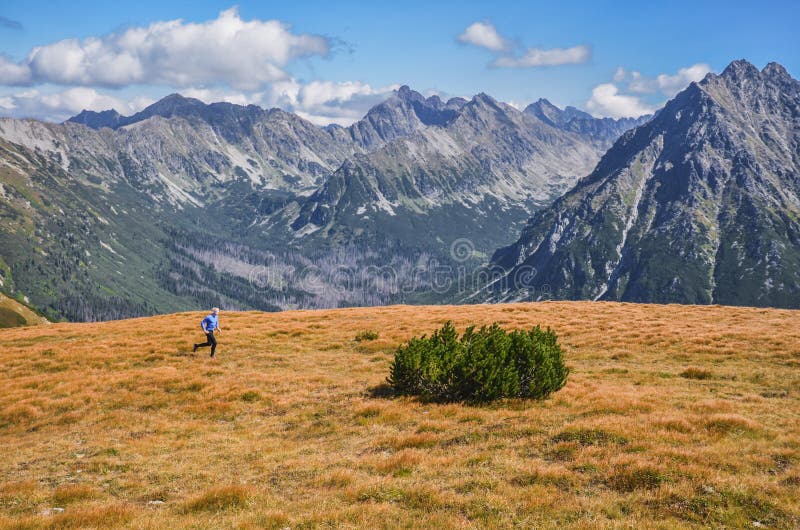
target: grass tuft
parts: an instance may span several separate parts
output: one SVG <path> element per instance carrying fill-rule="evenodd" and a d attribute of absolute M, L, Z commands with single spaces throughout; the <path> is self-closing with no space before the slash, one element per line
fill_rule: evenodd
<path fill-rule="evenodd" d="M 64 505 L 86 500 L 92 499 L 96 497 L 96 490 L 88 485 L 82 484 L 72 484 L 58 487 L 53 494 L 53 498 L 54 502 L 60 505 Z"/>
<path fill-rule="evenodd" d="M 709 370 L 704 368 L 698 367 L 689 367 L 680 373 L 681 377 L 688 379 L 701 380 L 707 380 L 713 378 L 713 373 Z"/>
<path fill-rule="evenodd" d="M 61 529 L 82 528 L 111 528 L 120 527 L 133 518 L 135 513 L 133 507 L 127 504 L 120 504 L 109 506 L 96 506 L 77 508 L 68 508 L 63 512 L 51 518 L 45 526 L 45 528 Z M 32 525 L 34 528 L 40 525 Z"/>
<path fill-rule="evenodd" d="M 373 331 L 369 330 L 365 330 L 358 333 L 353 339 L 357 342 L 371 341 L 378 340 L 379 336 L 378 332 Z"/>
<path fill-rule="evenodd" d="M 261 393 L 253 390 L 249 390 L 241 394 L 240 399 L 243 401 L 250 403 L 258 401 L 262 399 Z"/>
<path fill-rule="evenodd" d="M 625 493 L 641 489 L 648 490 L 658 488 L 667 478 L 658 470 L 651 467 L 645 466 L 643 467 L 622 467 L 615 470 L 606 480 L 606 484 L 614 490 Z"/>
<path fill-rule="evenodd" d="M 622 445 L 627 444 L 627 439 L 622 436 L 605 431 L 601 429 L 572 429 L 563 431 L 552 438 L 553 443 L 568 442 L 575 442 L 583 446 L 599 446 L 611 444 Z"/>
<path fill-rule="evenodd" d="M 759 433 L 760 429 L 756 423 L 738 414 L 713 414 L 703 421 L 706 429 L 714 433 L 722 435 L 755 435 Z"/>
<path fill-rule="evenodd" d="M 186 512 L 219 512 L 234 509 L 244 508 L 248 503 L 252 497 L 252 493 L 250 489 L 246 487 L 237 485 L 230 485 L 211 489 L 196 497 L 188 501 L 185 505 L 183 511 Z"/>

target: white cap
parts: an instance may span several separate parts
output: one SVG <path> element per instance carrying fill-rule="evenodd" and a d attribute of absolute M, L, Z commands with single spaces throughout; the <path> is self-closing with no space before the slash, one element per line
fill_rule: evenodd
<path fill-rule="evenodd" d="M 218 313 L 220 311 L 218 307 L 214 307 L 211 309 L 212 313 Z"/>

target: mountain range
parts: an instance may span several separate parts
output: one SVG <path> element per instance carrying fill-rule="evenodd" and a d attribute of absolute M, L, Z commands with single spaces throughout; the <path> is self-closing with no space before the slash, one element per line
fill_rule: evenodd
<path fill-rule="evenodd" d="M 746 61 L 734 61 L 725 70 L 688 86 L 652 116 L 624 120 L 598 119 L 571 106 L 562 110 L 543 98 L 521 110 L 484 94 L 446 100 L 402 87 L 352 125 L 319 127 L 285 110 L 200 101 L 173 94 L 131 116 L 86 110 L 62 124 L 0 118 L 0 291 L 24 301 L 56 319 L 101 320 L 215 305 L 231 309 L 278 309 L 431 302 L 490 302 L 552 298 L 800 307 L 800 84 L 775 62 L 760 71 Z M 441 287 L 436 276 L 442 268 L 478 280 L 468 285 Z"/>
<path fill-rule="evenodd" d="M 517 242 L 495 252 L 491 266 L 509 273 L 482 292 L 491 300 L 554 298 L 792 307 L 800 307 L 800 83 L 774 62 L 760 71 L 745 60 L 732 62 L 720 75 L 711 74 L 682 91 L 648 122 L 623 134 L 587 177 L 547 208 L 535 213 Z"/>
<path fill-rule="evenodd" d="M 420 264 L 451 262 L 451 242 L 468 238 L 473 264 L 486 259 L 497 246 L 511 243 L 531 212 L 548 204 L 586 174 L 629 122 L 580 117 L 596 124 L 579 128 L 573 120 L 546 120 L 480 94 L 469 99 L 426 97 L 404 86 L 350 127 L 319 127 L 285 110 L 220 103 L 210 104 L 173 94 L 129 117 L 112 111 L 84 111 L 61 125 L 17 119 L 0 119 L 0 289 L 11 295 L 24 296 L 52 317 L 85 320 L 116 318 L 212 304 L 232 308 L 330 307 L 431 299 L 429 280 L 415 278 Z M 394 285 L 359 273 L 377 267 L 392 271 Z M 330 278 L 345 268 L 353 276 L 345 286 Z M 410 279 L 415 284 L 400 294 L 396 284 Z"/>

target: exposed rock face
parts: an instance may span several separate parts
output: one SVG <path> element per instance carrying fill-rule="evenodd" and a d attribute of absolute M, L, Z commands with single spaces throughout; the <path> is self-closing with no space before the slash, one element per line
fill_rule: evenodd
<path fill-rule="evenodd" d="M 518 242 L 495 252 L 492 264 L 513 271 L 488 295 L 492 299 L 536 299 L 546 292 L 557 298 L 800 307 L 800 83 L 774 62 L 760 71 L 745 60 L 731 63 L 720 76 L 712 74 L 681 92 L 646 124 L 624 134 L 604 156 L 593 172 L 548 208 L 534 214 Z M 523 267 L 536 272 L 523 282 L 514 279 Z"/>

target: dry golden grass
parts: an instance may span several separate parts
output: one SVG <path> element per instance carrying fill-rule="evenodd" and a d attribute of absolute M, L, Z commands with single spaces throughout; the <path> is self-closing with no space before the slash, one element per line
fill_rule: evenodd
<path fill-rule="evenodd" d="M 743 308 L 554 302 L 550 303 L 452 307 L 394 307 L 270 313 L 222 313 L 218 361 L 208 360 L 208 350 L 190 354 L 202 312 L 96 324 L 62 324 L 5 330 L 2 335 L 0 397 L 0 528 L 124 527 L 139 528 L 311 528 L 319 526 L 385 528 L 545 527 L 604 528 L 747 527 L 798 528 L 800 517 L 800 312 Z M 431 331 L 450 318 L 460 327 L 497 321 L 508 328 L 548 325 L 559 333 L 572 372 L 565 388 L 544 402 L 511 401 L 485 406 L 428 403 L 383 397 L 381 389 L 395 347 L 412 336 Z M 353 340 L 366 329 L 379 331 L 377 340 Z"/>

